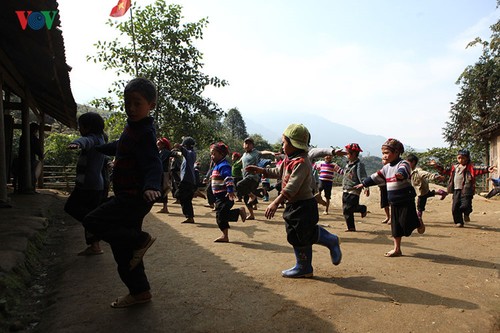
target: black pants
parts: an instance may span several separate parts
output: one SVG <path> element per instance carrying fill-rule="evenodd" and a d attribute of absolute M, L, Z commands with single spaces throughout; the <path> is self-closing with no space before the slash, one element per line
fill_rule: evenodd
<path fill-rule="evenodd" d="M 463 214 L 468 215 L 472 212 L 472 201 L 473 195 L 466 195 L 462 194 L 462 190 L 454 190 L 453 194 L 452 205 L 452 213 L 453 219 L 455 224 L 464 224 Z"/>
<path fill-rule="evenodd" d="M 299 201 L 291 203 L 287 203 L 283 215 L 285 222 L 288 243 L 295 247 L 299 247 L 310 246 L 318 241 L 318 231 L 317 224 L 319 219 L 318 208 L 316 199 L 312 198 L 311 199 Z"/>
<path fill-rule="evenodd" d="M 181 181 L 178 189 L 176 193 L 176 197 L 180 202 L 184 216 L 188 218 L 194 218 L 194 211 L 193 207 L 192 200 L 197 189 L 196 185 L 185 181 Z"/>
<path fill-rule="evenodd" d="M 67 200 L 64 207 L 65 212 L 77 220 L 82 223 L 86 215 L 90 212 L 96 208 L 103 202 L 107 195 L 106 191 L 92 190 L 86 190 L 74 187 L 75 188 L 70 195 Z M 97 237 L 85 229 L 85 234 L 86 244 L 89 245 L 100 240 Z"/>
<path fill-rule="evenodd" d="M 427 193 L 427 194 L 420 196 L 417 197 L 417 210 L 421 212 L 425 211 L 425 207 L 427 202 L 427 200 L 429 197 L 433 197 L 435 196 L 435 192 L 436 191 L 432 190 Z"/>
<path fill-rule="evenodd" d="M 238 218 L 240 213 L 240 209 L 230 209 L 234 206 L 234 201 L 230 200 L 225 196 L 223 197 L 218 197 L 215 202 L 216 220 L 218 226 L 221 231 L 230 228 L 229 222 L 234 222 L 238 221 Z"/>
<path fill-rule="evenodd" d="M 412 232 L 420 226 L 420 222 L 416 211 L 414 198 L 409 201 L 391 205 L 391 232 L 393 237 L 397 238 L 405 236 L 406 237 L 410 236 Z"/>
<path fill-rule="evenodd" d="M 354 215 L 355 212 L 364 213 L 367 211 L 367 207 L 364 205 L 359 205 L 359 199 L 360 201 L 359 195 L 352 194 L 344 192 L 342 197 L 343 207 L 343 213 L 346 223 L 348 230 L 355 230 Z"/>
<path fill-rule="evenodd" d="M 84 219 L 83 224 L 85 228 L 98 237 L 110 244 L 120 277 L 129 290 L 130 294 L 134 295 L 151 289 L 142 262 L 134 269 L 130 272 L 129 263 L 133 256 L 133 251 L 141 246 L 147 240 L 148 234 L 142 231 L 142 224 L 144 218 L 152 208 L 153 203 L 148 203 L 141 197 L 133 197 L 115 196 L 110 199 L 88 214 Z"/>

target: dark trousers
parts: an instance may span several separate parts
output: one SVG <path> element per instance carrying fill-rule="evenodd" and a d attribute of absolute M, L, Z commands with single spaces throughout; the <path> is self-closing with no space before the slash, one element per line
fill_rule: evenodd
<path fill-rule="evenodd" d="M 359 195 L 352 194 L 344 192 L 342 197 L 343 209 L 343 213 L 346 223 L 348 230 L 355 230 L 354 212 L 364 213 L 367 211 L 367 207 L 364 205 L 359 205 Z"/>
<path fill-rule="evenodd" d="M 130 197 L 116 196 L 109 199 L 87 215 L 84 219 L 83 224 L 85 228 L 98 237 L 110 244 L 120 277 L 129 290 L 130 294 L 134 295 L 151 289 L 145 272 L 143 262 L 131 271 L 129 263 L 133 256 L 133 251 L 141 246 L 148 239 L 148 234 L 142 231 L 142 224 L 144 218 L 152 208 L 153 203 L 148 203 L 141 197 Z"/>
<path fill-rule="evenodd" d="M 396 205 L 391 205 L 391 232 L 393 237 L 397 238 L 405 236 L 407 237 L 411 235 L 412 232 L 420 226 L 420 222 L 416 211 L 414 198 L 412 200 L 405 202 L 400 203 Z"/>
<path fill-rule="evenodd" d="M 318 241 L 318 230 L 317 225 L 319 218 L 317 202 L 315 198 L 311 198 L 311 199 L 288 203 L 286 205 L 283 215 L 285 222 L 288 243 L 295 247 L 299 247 L 310 246 Z"/>
<path fill-rule="evenodd" d="M 176 197 L 180 202 L 184 216 L 188 218 L 194 218 L 194 211 L 193 207 L 192 200 L 197 189 L 196 185 L 185 181 L 181 181 L 177 190 Z"/>
<path fill-rule="evenodd" d="M 207 186 L 206 188 L 207 200 L 208 204 L 213 205 L 215 203 L 216 199 L 214 195 L 212 190 L 211 181 L 209 181 Z"/>
<path fill-rule="evenodd" d="M 216 220 L 218 226 L 221 231 L 230 228 L 229 222 L 234 222 L 238 221 L 238 218 L 240 213 L 240 209 L 231 209 L 235 202 L 231 200 L 224 196 L 225 197 L 218 197 L 215 202 Z"/>
<path fill-rule="evenodd" d="M 417 197 L 417 210 L 421 212 L 425 211 L 425 207 L 427 202 L 427 200 L 429 197 L 433 197 L 435 196 L 435 192 L 436 191 L 432 190 L 427 193 L 427 194 L 420 196 Z"/>
<path fill-rule="evenodd" d="M 462 194 L 462 190 L 454 190 L 453 194 L 452 205 L 452 213 L 453 219 L 455 224 L 464 224 L 463 214 L 468 215 L 472 212 L 472 201 L 473 195 L 466 195 Z"/>
<path fill-rule="evenodd" d="M 64 207 L 65 212 L 77 220 L 82 223 L 86 215 L 90 212 L 96 208 L 103 202 L 106 197 L 107 193 L 105 191 L 93 190 L 87 190 L 78 188 L 74 188 L 67 200 Z M 85 234 L 86 244 L 89 245 L 100 240 L 86 229 L 85 230 Z"/>

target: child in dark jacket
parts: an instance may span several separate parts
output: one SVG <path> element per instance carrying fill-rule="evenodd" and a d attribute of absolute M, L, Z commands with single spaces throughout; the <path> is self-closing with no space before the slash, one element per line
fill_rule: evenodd
<path fill-rule="evenodd" d="M 432 160 L 429 164 L 435 167 L 441 175 L 449 175 L 448 192 L 453 194 L 452 201 L 452 214 L 455 227 L 463 227 L 465 222 L 470 222 L 470 214 L 472 211 L 472 200 L 475 193 L 476 177 L 480 175 L 495 171 L 495 167 L 482 166 L 480 167 L 474 166 L 470 160 L 470 152 L 466 149 L 461 149 L 457 155 L 457 159 L 458 163 L 453 165 L 449 168 L 445 168 Z"/>
<path fill-rule="evenodd" d="M 252 165 L 246 167 L 247 172 L 262 174 L 267 178 L 282 178 L 282 188 L 280 193 L 265 211 L 266 218 L 271 219 L 281 204 L 287 202 L 283 215 L 285 222 L 288 242 L 293 246 L 296 259 L 296 265 L 289 269 L 282 271 L 282 276 L 289 278 L 313 277 L 312 258 L 312 244 L 319 244 L 326 247 L 330 250 L 331 261 L 335 265 L 340 264 L 342 257 L 340 246 L 340 238 L 317 225 L 319 219 L 318 204 L 313 195 L 311 186 L 312 178 L 312 166 L 307 153 L 309 148 L 310 134 L 306 127 L 301 124 L 291 124 L 285 130 L 282 137 L 283 149 L 286 157 L 279 167 L 271 168 L 264 168 Z"/>
<path fill-rule="evenodd" d="M 143 256 L 156 239 L 142 229 L 143 219 L 151 209 L 155 201 L 161 197 L 161 183 L 162 167 L 156 144 L 156 136 L 153 120 L 148 114 L 156 105 L 156 88 L 152 82 L 143 78 L 137 78 L 130 81 L 124 89 L 125 109 L 127 116 L 127 123 L 118 141 L 97 147 L 98 150 L 108 155 L 114 155 L 115 159 L 112 179 L 114 196 L 87 215 L 84 220 L 83 225 L 92 233 L 110 244 L 118 269 L 119 276 L 128 289 L 128 294 L 113 301 L 110 306 L 117 309 L 151 301 L 150 286 L 146 275 L 143 260 Z"/>
<path fill-rule="evenodd" d="M 212 190 L 215 200 L 216 221 L 222 233 L 222 235 L 213 241 L 218 242 L 225 243 L 229 242 L 228 231 L 230 227 L 228 222 L 236 222 L 240 216 L 244 223 L 246 219 L 246 211 L 244 207 L 237 209 L 232 209 L 235 197 L 234 188 L 234 182 L 231 170 L 231 166 L 226 159 L 228 152 L 228 148 L 222 141 L 211 145 L 210 150 L 211 158 L 214 164 L 210 180 Z"/>

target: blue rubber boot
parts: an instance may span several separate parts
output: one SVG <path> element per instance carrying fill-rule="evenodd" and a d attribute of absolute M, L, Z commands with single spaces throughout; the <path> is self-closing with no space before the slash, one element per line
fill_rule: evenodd
<path fill-rule="evenodd" d="M 290 269 L 282 271 L 282 276 L 289 278 L 304 278 L 313 276 L 313 269 L 311 264 L 312 258 L 312 245 L 307 247 L 294 247 L 294 250 L 296 258 L 296 265 Z"/>
<path fill-rule="evenodd" d="M 339 265 L 341 261 L 342 257 L 342 253 L 340 247 L 340 238 L 334 234 L 329 233 L 328 231 L 321 227 L 318 227 L 319 231 L 318 232 L 318 239 L 317 244 L 324 246 L 329 248 L 332 262 L 335 265 Z"/>

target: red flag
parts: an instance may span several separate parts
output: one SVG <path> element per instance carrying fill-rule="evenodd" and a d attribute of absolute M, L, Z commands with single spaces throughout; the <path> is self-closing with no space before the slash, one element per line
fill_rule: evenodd
<path fill-rule="evenodd" d="M 115 17 L 120 17 L 124 15 L 130 7 L 131 3 L 131 0 L 119 0 L 117 5 L 116 6 L 112 8 L 110 15 L 110 16 Z"/>

